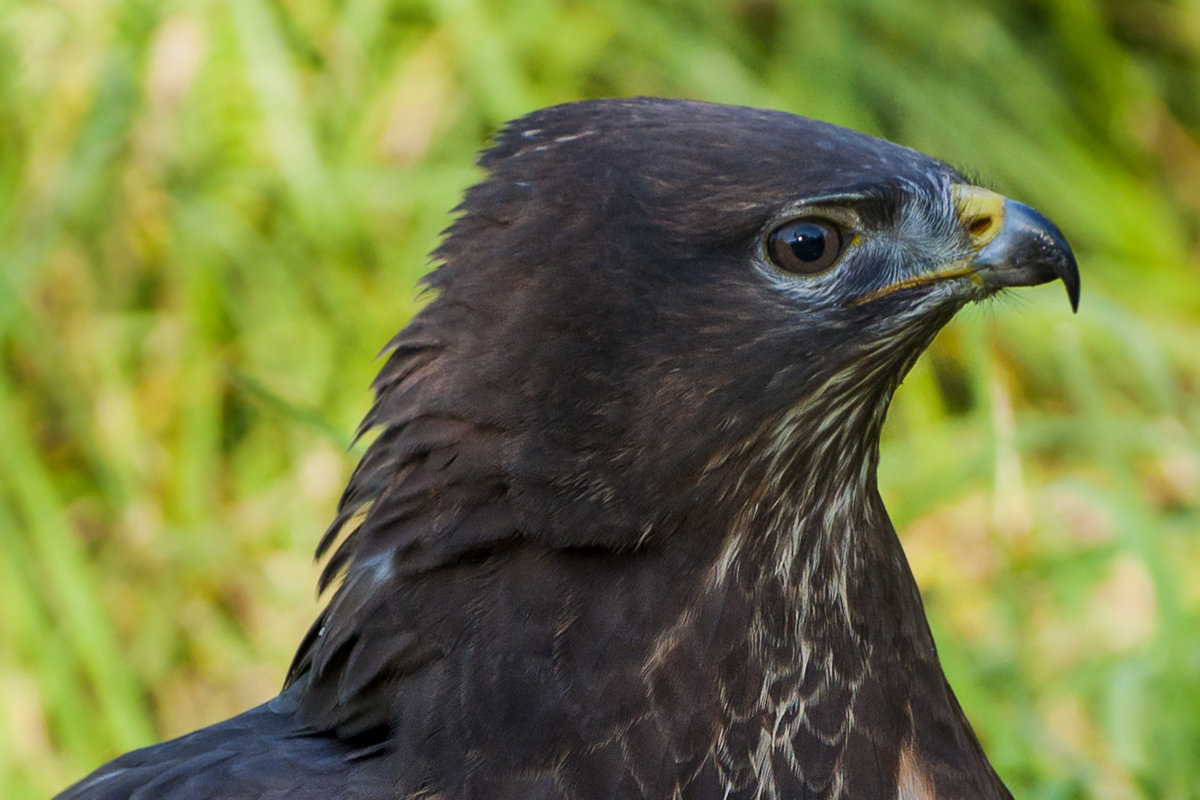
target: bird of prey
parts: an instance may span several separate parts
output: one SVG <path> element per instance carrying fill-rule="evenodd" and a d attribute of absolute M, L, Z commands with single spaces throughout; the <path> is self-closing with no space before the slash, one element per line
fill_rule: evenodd
<path fill-rule="evenodd" d="M 362 429 L 377 433 L 350 480 L 317 554 L 328 556 L 320 587 L 337 587 L 301 645 L 278 698 L 224 722 L 118 758 L 59 795 L 63 800 L 212 798 L 497 800 L 922 799 L 1011 797 L 989 764 L 943 673 L 913 577 L 876 486 L 880 431 L 893 391 L 938 330 L 963 306 L 1007 288 L 1062 279 L 1074 307 L 1080 286 L 1075 258 L 1057 227 L 1032 208 L 976 186 L 939 160 L 876 138 L 782 112 L 646 98 L 583 102 L 544 109 L 509 124 L 479 159 L 487 177 L 467 192 L 425 278 L 433 300 L 393 339 Z"/>

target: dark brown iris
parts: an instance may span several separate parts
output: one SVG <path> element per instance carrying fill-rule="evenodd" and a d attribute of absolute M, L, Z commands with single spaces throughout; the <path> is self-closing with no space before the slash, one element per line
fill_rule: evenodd
<path fill-rule="evenodd" d="M 839 230 L 829 222 L 817 219 L 802 219 L 785 223 L 773 231 L 768 238 L 767 247 L 770 258 L 777 267 L 788 272 L 798 274 L 814 274 L 827 270 L 836 262 L 842 250 L 842 240 Z"/>

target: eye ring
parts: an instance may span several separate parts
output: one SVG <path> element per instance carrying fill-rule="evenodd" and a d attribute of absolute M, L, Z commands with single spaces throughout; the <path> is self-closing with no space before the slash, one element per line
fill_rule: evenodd
<path fill-rule="evenodd" d="M 785 272 L 801 275 L 811 275 L 826 271 L 836 263 L 843 250 L 843 237 L 839 228 L 831 222 L 817 218 L 802 218 L 787 222 L 774 229 L 767 237 L 767 253 L 774 265 Z"/>

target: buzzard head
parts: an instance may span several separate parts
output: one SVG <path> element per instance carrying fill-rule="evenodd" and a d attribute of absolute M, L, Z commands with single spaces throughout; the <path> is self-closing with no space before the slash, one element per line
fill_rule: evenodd
<path fill-rule="evenodd" d="M 1031 208 L 969 184 L 947 165 L 909 149 L 840 128 L 782 113 L 668 100 L 582 102 L 540 111 L 510 125 L 480 160 L 489 177 L 469 191 L 436 257 L 443 263 L 427 280 L 437 298 L 393 343 L 394 355 L 379 380 L 380 401 L 364 425 L 385 428 L 373 456 L 389 455 L 391 437 L 416 417 L 445 415 L 495 432 L 507 440 L 497 467 L 516 533 L 555 545 L 633 548 L 648 538 L 684 535 L 677 516 L 697 502 L 690 490 L 722 491 L 704 478 L 722 464 L 719 481 L 736 483 L 760 446 L 775 451 L 775 468 L 785 468 L 791 445 L 818 438 L 838 442 L 829 465 L 811 479 L 829 484 L 864 480 L 887 400 L 909 365 L 959 307 L 1007 287 L 1063 279 L 1074 306 L 1080 285 L 1072 253 L 1055 226 Z M 350 486 L 351 507 L 405 486 L 393 476 L 373 475 L 368 486 Z M 809 431 L 795 419 L 800 408 L 814 408 Z"/>

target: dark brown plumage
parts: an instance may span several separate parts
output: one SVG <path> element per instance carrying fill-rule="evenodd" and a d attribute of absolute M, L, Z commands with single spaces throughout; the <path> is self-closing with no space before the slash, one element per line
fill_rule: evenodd
<path fill-rule="evenodd" d="M 363 429 L 379 431 L 351 480 L 319 553 L 330 553 L 321 586 L 337 586 L 297 654 L 281 696 L 232 720 L 120 758 L 65 792 L 61 798 L 696 798 L 1007 798 L 943 677 L 914 582 L 875 485 L 879 432 L 893 390 L 938 329 L 963 305 L 1006 287 L 1063 278 L 1074 304 L 1079 292 L 1074 260 L 1057 229 L 1033 210 L 974 187 L 934 158 L 859 134 L 786 114 L 678 101 L 642 99 L 579 103 L 539 111 L 507 127 L 480 160 L 488 179 L 468 191 L 427 280 L 436 297 L 394 340 Z"/>

